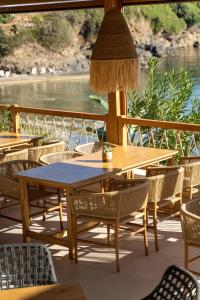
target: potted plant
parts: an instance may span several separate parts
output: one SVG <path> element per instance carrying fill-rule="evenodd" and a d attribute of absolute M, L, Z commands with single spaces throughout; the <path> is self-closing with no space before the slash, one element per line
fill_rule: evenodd
<path fill-rule="evenodd" d="M 111 146 L 107 143 L 104 143 L 102 151 L 102 158 L 103 162 L 108 162 L 112 161 L 112 150 Z"/>

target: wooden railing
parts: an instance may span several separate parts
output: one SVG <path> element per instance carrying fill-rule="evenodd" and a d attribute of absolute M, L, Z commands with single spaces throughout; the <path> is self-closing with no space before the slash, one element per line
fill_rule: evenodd
<path fill-rule="evenodd" d="M 35 135 L 41 135 L 46 140 L 64 140 L 68 149 L 73 149 L 77 145 L 82 143 L 86 143 L 94 141 L 98 141 L 99 139 L 103 138 L 106 120 L 106 115 L 95 114 L 80 112 L 76 112 L 56 110 L 35 108 L 28 107 L 12 106 L 6 106 L 0 105 L 0 110 L 10 110 L 12 118 L 12 130 L 17 132 Z"/>
<path fill-rule="evenodd" d="M 12 122 L 12 130 L 19 132 L 39 135 L 43 135 L 47 139 L 61 139 L 65 141 L 68 148 L 71 149 L 77 144 L 101 140 L 105 135 L 107 115 L 79 112 L 45 109 L 25 107 L 16 106 L 0 105 L 0 111 L 7 110 L 11 110 Z M 122 116 L 118 116 L 118 133 L 121 141 L 123 140 L 122 135 L 127 130 L 129 138 L 129 144 L 159 148 L 178 149 L 181 155 L 200 155 L 200 125 L 198 124 L 183 123 L 132 118 Z"/>
<path fill-rule="evenodd" d="M 200 125 L 196 124 L 185 123 L 171 122 L 165 121 L 151 120 L 136 118 L 132 118 L 121 117 L 119 120 L 119 128 L 123 128 L 127 126 L 128 127 L 129 143 L 135 145 L 152 147 L 157 148 L 161 148 L 176 149 L 180 151 L 180 155 L 200 155 Z"/>

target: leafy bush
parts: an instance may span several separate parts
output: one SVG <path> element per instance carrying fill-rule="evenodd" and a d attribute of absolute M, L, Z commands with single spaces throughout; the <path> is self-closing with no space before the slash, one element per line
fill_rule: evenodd
<path fill-rule="evenodd" d="M 35 26 L 33 30 L 33 35 L 38 42 L 44 47 L 49 49 L 53 51 L 64 48 L 64 47 L 70 43 L 70 39 L 69 24 L 63 17 L 61 17 L 57 14 L 46 14 L 44 15 L 39 17 L 32 20 L 35 22 Z"/>
<path fill-rule="evenodd" d="M 5 24 L 9 22 L 14 19 L 15 16 L 10 14 L 0 14 L 0 22 L 1 24 Z"/>
<path fill-rule="evenodd" d="M 4 110 L 6 111 L 1 111 L 0 114 L 0 132 L 5 131 L 10 131 L 11 129 L 11 112 L 8 110 Z"/>
<path fill-rule="evenodd" d="M 179 19 L 175 13 L 171 9 L 170 5 L 163 5 L 165 6 L 157 5 L 149 5 L 147 6 L 143 6 L 141 7 L 141 11 L 144 16 L 151 21 L 153 26 L 155 25 L 155 19 L 159 19 L 159 27 L 158 26 L 157 27 L 158 21 L 156 24 L 155 31 L 156 31 L 160 28 L 161 28 L 165 31 L 171 33 L 177 33 L 184 29 L 185 25 L 185 23 L 183 19 Z"/>
<path fill-rule="evenodd" d="M 198 5 L 197 4 L 189 3 L 185 4 L 179 3 L 177 4 L 173 4 L 172 6 L 173 10 L 177 15 L 179 18 L 183 18 L 188 26 L 192 26 L 200 23 L 200 10 Z"/>
<path fill-rule="evenodd" d="M 79 32 L 79 34 L 83 36 L 84 40 L 86 41 L 89 39 L 97 38 L 96 37 L 103 19 L 103 10 L 101 9 L 93 9 L 89 11 L 87 9 L 86 11 L 85 18 L 83 23 Z"/>
<path fill-rule="evenodd" d="M 133 92 L 129 93 L 129 114 L 133 117 L 138 117 L 148 119 L 160 120 L 200 124 L 200 101 L 196 98 L 192 99 L 193 83 L 191 76 L 187 71 L 181 70 L 177 71 L 173 70 L 165 73 L 161 76 L 158 69 L 159 61 L 157 58 L 150 58 L 148 64 L 149 67 L 148 72 L 148 81 L 146 89 L 141 93 Z M 190 136 L 186 131 L 182 137 L 182 144 L 186 154 L 187 154 Z M 168 136 L 169 146 L 174 149 L 177 141 L 176 136 L 172 130 Z M 157 135 L 157 145 L 159 148 L 161 141 L 161 137 L 163 133 L 163 129 L 158 129 L 156 133 Z M 144 137 L 148 135 L 148 128 L 143 128 L 142 133 Z M 200 146 L 200 140 L 198 142 Z"/>
<path fill-rule="evenodd" d="M 5 34 L 1 27 L 0 28 L 0 58 L 1 58 L 8 55 L 12 53 L 13 49 L 12 44 L 10 40 Z"/>

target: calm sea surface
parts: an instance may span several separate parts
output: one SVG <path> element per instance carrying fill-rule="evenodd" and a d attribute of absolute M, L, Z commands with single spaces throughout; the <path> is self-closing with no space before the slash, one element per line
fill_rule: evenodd
<path fill-rule="evenodd" d="M 14 83 L 9 82 L 7 85 L 4 80 L 0 81 L 0 104 L 17 104 L 23 106 L 39 107 L 57 109 L 89 112 L 98 113 L 105 113 L 106 109 L 99 104 L 89 99 L 89 96 L 94 93 L 89 89 L 88 80 L 87 78 L 77 78 L 77 80 L 71 80 L 67 77 L 59 80 L 57 76 L 55 80 L 44 80 L 32 82 L 30 79 L 22 82 L 18 81 Z M 161 72 L 172 69 L 185 69 L 191 71 L 192 77 L 195 83 L 193 95 L 200 98 L 200 49 L 187 49 L 179 52 L 178 56 L 167 57 L 162 59 L 160 67 Z M 145 71 L 141 78 L 144 85 L 145 83 Z M 106 99 L 105 94 L 102 98 Z"/>

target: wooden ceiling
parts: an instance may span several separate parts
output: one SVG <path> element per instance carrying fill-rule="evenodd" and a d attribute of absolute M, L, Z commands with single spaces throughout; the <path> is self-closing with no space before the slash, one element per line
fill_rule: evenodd
<path fill-rule="evenodd" d="M 0 13 L 11 13 L 24 12 L 45 11 L 60 10 L 71 9 L 94 8 L 104 7 L 104 0 L 34 0 L 0 0 Z M 121 0 L 123 6 L 130 5 L 154 4 L 158 4 L 162 3 L 163 4 L 175 2 L 192 2 L 188 0 L 179 1 L 181 0 Z"/>

